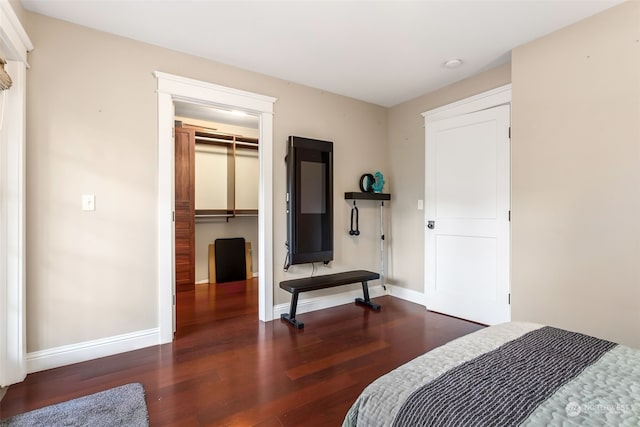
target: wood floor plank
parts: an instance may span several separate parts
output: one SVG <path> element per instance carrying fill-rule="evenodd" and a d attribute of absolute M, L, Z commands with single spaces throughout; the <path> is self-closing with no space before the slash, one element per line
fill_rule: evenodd
<path fill-rule="evenodd" d="M 281 414 L 279 418 L 285 427 L 306 426 L 321 426 L 340 425 L 335 423 L 336 419 L 342 421 L 346 413 L 353 404 L 352 396 L 359 394 L 362 390 L 357 386 L 353 386 L 336 392 L 328 393 L 313 402 L 298 407 Z M 316 408 L 322 408 L 319 412 Z"/>
<path fill-rule="evenodd" d="M 348 374 L 343 374 L 328 379 L 313 385 L 295 390 L 295 400 L 288 394 L 284 394 L 278 398 L 272 399 L 263 404 L 247 407 L 246 410 L 240 411 L 227 418 L 212 420 L 207 421 L 215 421 L 215 425 L 225 426 L 252 425 L 265 418 L 265 416 L 271 416 L 285 412 L 289 409 L 309 404 L 317 400 L 319 396 L 325 396 L 337 390 L 342 390 L 353 386 L 357 384 L 357 380 Z"/>
<path fill-rule="evenodd" d="M 139 350 L 28 375 L 24 382 L 11 386 L 0 404 L 0 419 L 130 382 L 139 382 L 144 385 L 151 426 L 258 426 L 262 427 L 307 426 L 340 426 L 346 412 L 357 396 L 371 381 L 428 350 L 482 327 L 476 324 L 426 311 L 423 307 L 389 296 L 374 299 L 384 308 L 376 312 L 351 304 L 299 315 L 306 327 L 299 331 L 279 319 L 266 323 L 258 322 L 257 279 L 212 285 L 196 285 L 194 290 L 177 293 L 177 333 L 174 343 Z"/>
<path fill-rule="evenodd" d="M 339 351 L 329 356 L 319 359 L 311 361 L 285 371 L 287 376 L 291 379 L 295 380 L 305 376 L 343 363 L 389 347 L 389 343 L 385 341 L 376 341 L 371 343 L 360 346 L 354 347 L 344 351 Z"/>

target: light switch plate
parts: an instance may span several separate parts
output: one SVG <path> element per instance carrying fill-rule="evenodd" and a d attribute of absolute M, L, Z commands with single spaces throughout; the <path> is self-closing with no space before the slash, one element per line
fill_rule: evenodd
<path fill-rule="evenodd" d="M 82 197 L 82 210 L 85 211 L 95 211 L 95 195 L 91 194 L 83 194 Z"/>
<path fill-rule="evenodd" d="M 424 208 L 423 200 L 418 200 L 418 210 L 423 210 Z"/>

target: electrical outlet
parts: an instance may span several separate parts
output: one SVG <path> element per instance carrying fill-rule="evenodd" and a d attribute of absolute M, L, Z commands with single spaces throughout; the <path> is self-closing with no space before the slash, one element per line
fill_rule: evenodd
<path fill-rule="evenodd" d="M 82 197 L 82 210 L 85 211 L 95 211 L 95 195 L 91 194 L 83 194 Z"/>

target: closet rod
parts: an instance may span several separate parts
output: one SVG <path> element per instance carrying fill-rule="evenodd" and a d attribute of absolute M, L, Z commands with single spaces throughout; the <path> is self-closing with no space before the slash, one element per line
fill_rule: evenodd
<path fill-rule="evenodd" d="M 244 217 L 256 217 L 259 215 L 257 214 L 205 214 L 197 214 L 196 213 L 195 218 L 223 218 Z"/>
<path fill-rule="evenodd" d="M 247 146 L 257 148 L 258 144 L 256 143 L 251 143 L 236 141 L 236 143 L 235 144 L 239 146 Z"/>
<path fill-rule="evenodd" d="M 233 140 L 229 140 L 216 138 L 207 137 L 197 136 L 196 135 L 195 140 L 199 140 L 208 141 L 225 143 L 229 144 L 233 144 Z"/>
<path fill-rule="evenodd" d="M 217 142 L 229 144 L 233 144 L 234 142 L 233 140 L 229 140 L 214 138 L 198 136 L 197 137 L 196 135 L 195 140 L 209 141 L 213 142 Z M 235 141 L 235 144 L 244 146 L 257 147 L 258 143 L 249 143 L 245 142 Z"/>

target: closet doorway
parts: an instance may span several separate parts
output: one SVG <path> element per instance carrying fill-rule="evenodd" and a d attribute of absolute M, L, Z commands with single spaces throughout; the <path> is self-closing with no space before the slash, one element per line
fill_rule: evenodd
<path fill-rule="evenodd" d="M 254 312 L 257 317 L 258 299 L 258 272 L 259 138 L 259 120 L 257 116 L 237 111 L 226 110 L 185 101 L 175 101 L 175 266 L 176 292 L 186 292 L 176 298 L 176 332 L 180 333 L 187 330 L 186 326 L 200 323 L 196 317 L 203 317 L 207 320 Z M 192 297 L 198 300 L 199 310 L 193 310 Z"/>
<path fill-rule="evenodd" d="M 259 155 L 260 168 L 259 205 L 259 250 L 258 263 L 260 275 L 258 294 L 258 319 L 264 323 L 273 319 L 273 139 L 273 109 L 276 98 L 255 93 L 161 72 L 156 70 L 153 74 L 157 78 L 158 136 L 158 168 L 157 175 L 158 193 L 157 216 L 158 238 L 157 268 L 158 288 L 158 344 L 170 343 L 174 340 L 176 299 L 175 284 L 174 195 L 174 162 L 175 150 L 174 139 L 175 101 L 182 101 L 211 106 L 222 109 L 243 111 L 259 117 L 260 142 Z"/>

